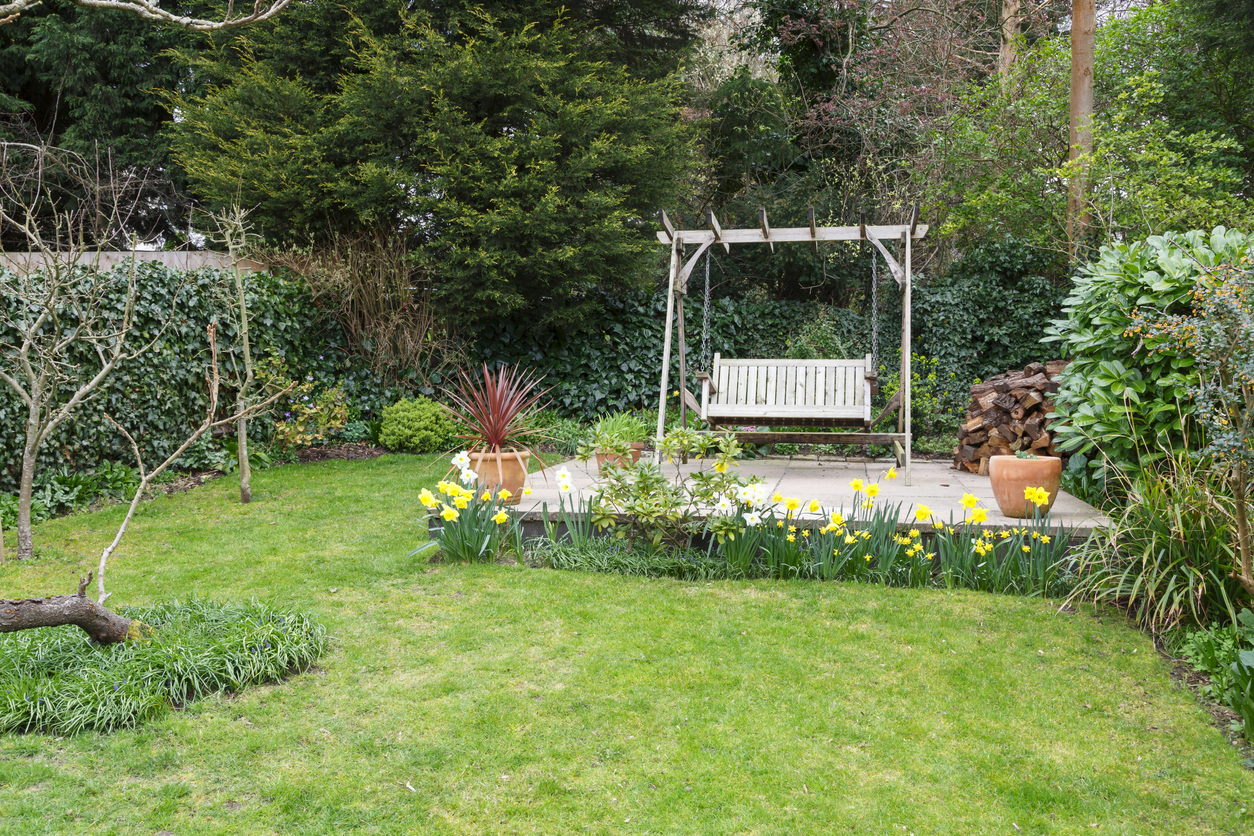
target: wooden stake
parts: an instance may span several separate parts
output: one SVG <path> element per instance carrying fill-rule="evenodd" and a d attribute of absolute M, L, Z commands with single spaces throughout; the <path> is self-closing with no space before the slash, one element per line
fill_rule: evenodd
<path fill-rule="evenodd" d="M 674 318 L 675 286 L 680 267 L 680 251 L 681 243 L 678 236 L 672 236 L 672 242 L 668 284 L 667 307 L 662 363 L 659 403 L 654 460 L 656 464 L 661 464 L 661 442 L 664 435 L 666 402 L 669 379 L 669 368 L 672 334 L 672 325 Z"/>

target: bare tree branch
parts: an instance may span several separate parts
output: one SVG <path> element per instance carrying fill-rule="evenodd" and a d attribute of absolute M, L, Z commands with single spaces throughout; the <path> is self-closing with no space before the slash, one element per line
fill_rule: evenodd
<path fill-rule="evenodd" d="M 127 12 L 148 20 L 169 24 L 194 31 L 211 32 L 235 28 L 265 21 L 275 16 L 289 4 L 292 0 L 256 0 L 249 11 L 236 15 L 233 1 L 228 3 L 222 19 L 218 20 L 199 19 L 175 14 L 159 7 L 156 2 L 148 0 L 69 0 L 75 5 L 86 8 Z M 7 3 L 0 3 L 0 26 L 15 21 L 24 12 L 41 4 L 42 0 L 14 0 Z"/>

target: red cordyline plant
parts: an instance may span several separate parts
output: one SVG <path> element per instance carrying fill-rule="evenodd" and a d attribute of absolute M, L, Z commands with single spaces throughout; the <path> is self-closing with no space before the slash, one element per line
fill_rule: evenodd
<path fill-rule="evenodd" d="M 452 406 L 443 407 L 455 423 L 466 432 L 455 437 L 468 440 L 471 452 L 498 453 L 511 450 L 535 455 L 543 467 L 543 461 L 530 445 L 544 437 L 541 430 L 533 426 L 529 419 L 545 406 L 539 402 L 551 389 L 538 389 L 542 380 L 516 366 L 503 365 L 493 372 L 484 363 L 481 376 L 473 376 L 465 370 L 459 370 L 459 379 L 453 387 L 444 389 L 444 393 Z"/>

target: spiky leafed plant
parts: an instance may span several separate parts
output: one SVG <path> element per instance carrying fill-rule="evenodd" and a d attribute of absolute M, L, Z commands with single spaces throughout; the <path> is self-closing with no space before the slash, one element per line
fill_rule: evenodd
<path fill-rule="evenodd" d="M 453 387 L 443 389 L 450 406 L 444 407 L 451 418 L 464 432 L 455 437 L 467 440 L 470 451 L 495 454 L 511 450 L 535 455 L 543 467 L 543 461 L 531 446 L 544 437 L 543 430 L 535 426 L 534 416 L 548 404 L 540 401 L 551 389 L 539 389 L 542 379 L 513 365 L 504 365 L 493 371 L 484 363 L 481 376 L 459 369 L 459 379 Z"/>

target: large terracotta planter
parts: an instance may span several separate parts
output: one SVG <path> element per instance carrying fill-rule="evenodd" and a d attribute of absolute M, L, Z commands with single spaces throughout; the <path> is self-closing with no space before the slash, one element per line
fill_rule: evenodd
<path fill-rule="evenodd" d="M 622 456 L 612 453 L 602 452 L 598 452 L 596 456 L 599 471 L 608 466 L 630 467 L 639 462 L 644 446 L 644 442 L 629 443 L 631 460 L 629 464 Z"/>
<path fill-rule="evenodd" d="M 517 505 L 521 498 L 527 475 L 527 462 L 531 453 L 524 451 L 506 450 L 499 454 L 487 452 L 470 452 L 472 468 L 478 476 L 477 488 L 491 490 L 494 494 L 502 489 L 510 491 L 511 496 L 504 504 Z"/>
<path fill-rule="evenodd" d="M 1035 459 L 1025 459 L 1010 455 L 997 455 L 989 458 L 989 474 L 995 498 L 1002 513 L 1006 516 L 1014 518 L 1031 517 L 1032 510 L 1025 497 L 1025 488 L 1041 488 L 1049 493 L 1049 503 L 1040 509 L 1042 513 L 1049 511 L 1058 494 L 1062 469 L 1061 458 L 1041 456 Z"/>

